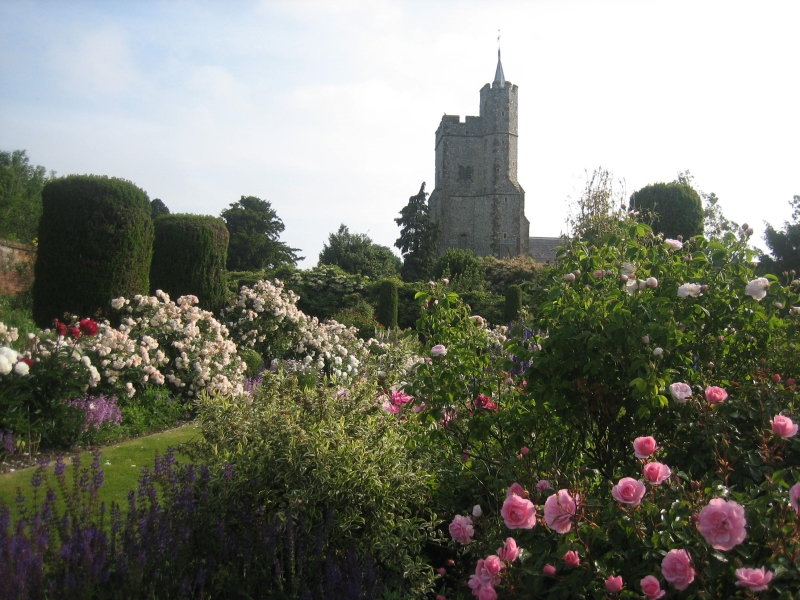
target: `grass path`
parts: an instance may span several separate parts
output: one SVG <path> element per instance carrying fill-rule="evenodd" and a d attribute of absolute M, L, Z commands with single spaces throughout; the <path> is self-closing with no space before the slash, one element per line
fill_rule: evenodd
<path fill-rule="evenodd" d="M 146 466 L 152 470 L 155 452 L 164 453 L 168 447 L 175 446 L 199 437 L 199 431 L 196 424 L 190 423 L 184 426 L 101 448 L 102 455 L 100 461 L 104 474 L 104 482 L 100 492 L 100 499 L 108 507 L 112 501 L 125 505 L 128 491 L 137 489 L 141 467 Z M 4 504 L 12 509 L 12 514 L 16 515 L 15 500 L 17 494 L 17 488 L 21 488 L 24 496 L 29 499 L 33 492 L 30 481 L 38 467 L 32 467 L 0 475 L 0 504 Z M 81 467 L 88 467 L 92 461 L 92 452 L 86 451 L 80 454 Z M 70 460 L 67 460 L 67 482 L 71 484 L 73 467 Z M 52 473 L 53 463 L 49 470 L 49 477 L 55 487 L 55 481 Z"/>

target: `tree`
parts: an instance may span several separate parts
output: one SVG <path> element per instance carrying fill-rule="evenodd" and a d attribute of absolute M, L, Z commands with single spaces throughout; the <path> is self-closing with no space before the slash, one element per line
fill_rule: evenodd
<path fill-rule="evenodd" d="M 792 208 L 792 222 L 785 222 L 782 231 L 775 230 L 768 222 L 766 228 L 764 238 L 772 256 L 761 256 L 761 271 L 777 274 L 791 271 L 800 272 L 800 195 L 795 195 L 789 203 Z"/>
<path fill-rule="evenodd" d="M 630 199 L 630 208 L 647 212 L 652 218 L 652 227 L 655 232 L 663 233 L 666 238 L 676 238 L 680 237 L 687 239 L 694 236 L 703 234 L 704 220 L 704 213 L 700 196 L 696 190 L 688 184 L 680 181 L 675 181 L 670 183 L 658 183 L 647 186 L 633 193 Z"/>
<path fill-rule="evenodd" d="M 363 275 L 375 280 L 396 277 L 401 266 L 400 260 L 389 248 L 374 243 L 368 235 L 350 233 L 347 226 L 341 224 L 337 232 L 329 234 L 328 243 L 324 245 L 318 259 L 319 265 L 337 265 L 347 273 Z"/>
<path fill-rule="evenodd" d="M 485 287 L 485 272 L 482 260 L 474 255 L 473 250 L 467 249 L 449 248 L 434 264 L 430 272 L 435 279 L 444 278 L 449 279 L 451 288 L 458 293 L 470 291 L 482 291 Z"/>
<path fill-rule="evenodd" d="M 400 217 L 394 220 L 401 228 L 400 236 L 395 243 L 396 247 L 400 249 L 404 260 L 401 271 L 401 275 L 404 281 L 419 281 L 427 279 L 436 257 L 440 228 L 439 223 L 433 221 L 429 215 L 429 207 L 426 200 L 428 195 L 425 191 L 425 182 L 423 182 L 418 194 L 409 198 L 409 202 L 400 212 Z"/>
<path fill-rule="evenodd" d="M 24 149 L 11 152 L 0 151 L 0 237 L 26 243 L 33 241 L 38 236 L 38 225 L 42 210 L 42 201 L 41 194 L 45 183 L 56 176 L 52 170 L 48 176 L 44 167 L 31 165 Z"/>
<path fill-rule="evenodd" d="M 579 199 L 570 201 L 570 214 L 567 221 L 572 234 L 586 240 L 598 239 L 610 231 L 618 221 L 617 210 L 621 205 L 624 209 L 625 186 L 624 180 L 614 180 L 613 175 L 608 169 L 597 167 L 591 175 L 585 172 L 585 187 Z"/>
<path fill-rule="evenodd" d="M 151 201 L 151 215 L 153 220 L 162 215 L 170 215 L 170 210 L 160 198 L 156 198 Z"/>
<path fill-rule="evenodd" d="M 294 264 L 304 258 L 298 256 L 299 249 L 290 247 L 278 239 L 285 228 L 283 223 L 269 202 L 252 196 L 242 196 L 240 200 L 232 204 L 220 214 L 230 233 L 227 267 L 230 271 L 262 270 L 288 264 Z"/>

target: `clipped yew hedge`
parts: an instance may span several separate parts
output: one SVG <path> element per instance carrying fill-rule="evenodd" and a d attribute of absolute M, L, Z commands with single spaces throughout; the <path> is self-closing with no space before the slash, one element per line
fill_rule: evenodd
<path fill-rule="evenodd" d="M 32 290 L 34 319 L 40 327 L 50 326 L 54 318 L 63 318 L 65 313 L 83 316 L 97 316 L 109 309 L 112 298 L 148 293 L 149 289 L 149 274 L 153 243 L 153 227 L 150 202 L 146 193 L 131 182 L 122 179 L 91 175 L 71 175 L 52 180 L 45 185 L 42 194 L 43 211 L 40 221 L 37 257 L 34 268 L 35 279 Z"/>
<path fill-rule="evenodd" d="M 226 279 L 226 267 L 229 233 L 224 222 L 217 217 L 186 214 L 159 215 L 155 220 L 155 238 L 150 275 L 151 293 L 159 289 L 169 294 L 172 299 L 189 294 L 197 296 L 201 307 L 216 313 L 224 306 L 227 292 Z"/>

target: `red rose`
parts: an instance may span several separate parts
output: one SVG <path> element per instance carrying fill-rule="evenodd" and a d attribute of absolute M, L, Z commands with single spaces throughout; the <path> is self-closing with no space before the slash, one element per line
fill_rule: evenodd
<path fill-rule="evenodd" d="M 88 318 L 80 319 L 80 331 L 89 336 L 92 337 L 96 335 L 98 331 L 98 323 Z"/>
<path fill-rule="evenodd" d="M 67 332 L 67 325 L 56 320 L 55 319 L 54 323 L 57 334 L 61 336 L 66 336 Z"/>
<path fill-rule="evenodd" d="M 81 332 L 79 328 L 75 327 L 70 327 L 69 330 L 71 336 L 78 340 L 81 336 Z"/>

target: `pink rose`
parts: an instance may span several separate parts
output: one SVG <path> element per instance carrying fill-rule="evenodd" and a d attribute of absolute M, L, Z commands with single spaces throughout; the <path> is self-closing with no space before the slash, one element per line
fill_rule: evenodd
<path fill-rule="evenodd" d="M 716 497 L 710 501 L 708 505 L 702 508 L 698 515 L 698 529 L 708 543 L 717 550 L 727 551 L 739 544 L 745 539 L 746 535 L 745 527 L 746 521 L 743 507 L 734 501 L 726 501 Z"/>
<path fill-rule="evenodd" d="M 507 498 L 513 495 L 524 497 L 525 493 L 524 488 L 520 484 L 515 482 L 508 488 L 507 493 Z"/>
<path fill-rule="evenodd" d="M 506 526 L 511 529 L 530 529 L 534 527 L 536 523 L 535 507 L 531 501 L 515 494 L 507 497 L 501 509 L 501 515 Z"/>
<path fill-rule="evenodd" d="M 639 505 L 646 491 L 645 485 L 639 481 L 629 477 L 621 478 L 619 483 L 612 488 L 612 496 L 618 501 L 622 503 L 634 505 Z"/>
<path fill-rule="evenodd" d="M 705 390 L 705 397 L 709 404 L 713 404 L 720 403 L 726 400 L 728 396 L 727 392 L 723 388 L 716 386 L 708 386 Z"/>
<path fill-rule="evenodd" d="M 447 355 L 447 350 L 445 346 L 440 344 L 436 344 L 438 345 L 433 346 L 431 350 L 431 357 L 439 357 Z"/>
<path fill-rule="evenodd" d="M 671 476 L 671 471 L 668 466 L 657 462 L 651 462 L 644 465 L 643 472 L 645 479 L 652 485 L 659 485 Z"/>
<path fill-rule="evenodd" d="M 684 403 L 691 397 L 692 393 L 691 388 L 688 384 L 681 382 L 677 382 L 670 385 L 669 389 L 672 396 L 674 400 L 680 403 Z"/>
<path fill-rule="evenodd" d="M 623 578 L 620 576 L 609 576 L 605 583 L 606 588 L 610 593 L 614 594 L 618 594 L 622 590 L 623 586 Z"/>
<path fill-rule="evenodd" d="M 508 537 L 503 547 L 498 549 L 497 553 L 500 558 L 509 562 L 514 562 L 518 558 L 520 550 L 513 537 Z"/>
<path fill-rule="evenodd" d="M 746 568 L 736 569 L 735 573 L 738 580 L 736 583 L 737 586 L 745 587 L 754 592 L 766 590 L 774 574 L 772 571 L 765 571 L 764 566 L 758 569 Z"/>
<path fill-rule="evenodd" d="M 536 489 L 541 492 L 545 490 L 552 489 L 550 482 L 547 480 L 540 480 L 536 485 Z"/>
<path fill-rule="evenodd" d="M 572 527 L 572 519 L 576 514 L 578 505 L 578 501 L 572 497 L 567 489 L 562 489 L 547 498 L 544 508 L 544 518 L 549 528 L 561 534 L 567 533 Z"/>
<path fill-rule="evenodd" d="M 497 600 L 497 594 L 495 590 L 492 586 L 483 586 L 478 590 L 476 595 L 479 600 Z"/>
<path fill-rule="evenodd" d="M 793 422 L 791 418 L 781 415 L 776 415 L 770 422 L 773 433 L 777 436 L 785 438 L 792 437 L 797 434 L 798 429 L 798 425 Z"/>
<path fill-rule="evenodd" d="M 688 552 L 683 549 L 680 550 L 674 549 L 669 551 L 662 561 L 662 573 L 665 579 L 674 585 L 676 589 L 683 591 L 694 581 L 695 571 L 691 565 L 692 560 Z"/>
<path fill-rule="evenodd" d="M 645 437 L 639 437 L 634 440 L 633 445 L 636 458 L 646 458 L 655 452 L 658 446 L 655 439 L 650 436 Z"/>
<path fill-rule="evenodd" d="M 650 600 L 657 600 L 665 595 L 665 591 L 661 589 L 659 580 L 652 575 L 648 575 L 641 580 L 640 583 L 644 595 Z"/>
<path fill-rule="evenodd" d="M 800 514 L 800 483 L 796 483 L 789 491 L 790 503 L 796 513 Z"/>
<path fill-rule="evenodd" d="M 499 556 L 495 555 L 489 555 L 484 561 L 484 568 L 488 572 L 493 576 L 496 576 L 501 570 L 505 568 L 505 564 Z"/>
<path fill-rule="evenodd" d="M 568 567 L 573 568 L 580 566 L 580 557 L 578 551 L 571 550 L 567 551 L 563 557 L 564 562 Z"/>
<path fill-rule="evenodd" d="M 449 531 L 452 539 L 462 544 L 469 544 L 474 533 L 474 530 L 471 518 L 467 516 L 456 515 L 449 526 Z"/>
<path fill-rule="evenodd" d="M 527 446 L 523 446 L 520 451 L 522 455 L 527 456 L 529 453 L 529 449 Z"/>
<path fill-rule="evenodd" d="M 442 568 L 437 569 L 437 573 L 442 576 L 446 575 L 446 569 L 442 567 Z"/>
<path fill-rule="evenodd" d="M 500 581 L 499 576 L 488 567 L 484 559 L 480 559 L 477 563 L 475 572 L 475 576 L 480 585 L 478 586 L 492 586 L 497 585 Z"/>
<path fill-rule="evenodd" d="M 598 279 L 603 277 L 605 273 L 604 270 L 600 269 L 601 270 L 596 270 L 593 272 L 593 276 Z"/>
<path fill-rule="evenodd" d="M 544 574 L 551 577 L 555 575 L 556 573 L 556 569 L 552 564 L 548 564 L 544 566 L 543 570 Z"/>
<path fill-rule="evenodd" d="M 437 595 L 436 598 L 436 600 L 447 600 L 445 596 L 441 595 Z"/>

